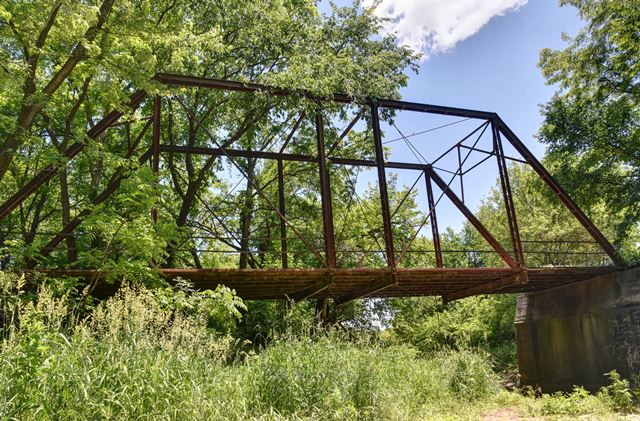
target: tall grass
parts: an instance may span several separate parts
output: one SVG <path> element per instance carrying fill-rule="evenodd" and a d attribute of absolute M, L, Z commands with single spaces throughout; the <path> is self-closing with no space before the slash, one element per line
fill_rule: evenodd
<path fill-rule="evenodd" d="M 610 414 L 612 407 L 607 400 L 591 396 L 556 396 L 537 399 L 502 390 L 486 356 L 466 351 L 440 353 L 427 358 L 411 346 L 401 345 L 388 346 L 366 338 L 345 340 L 337 333 L 284 337 L 272 343 L 260 352 L 247 351 L 237 339 L 210 329 L 210 320 L 196 312 L 176 311 L 176 306 L 166 306 L 166 295 L 145 289 L 123 288 L 117 296 L 102 303 L 89 313 L 79 312 L 73 299 L 42 287 L 35 301 L 17 298 L 15 280 L 1 274 L 3 337 L 0 352 L 0 419 L 397 419 L 473 418 L 492 408 L 515 407 L 524 414 L 574 414 L 587 413 Z"/>

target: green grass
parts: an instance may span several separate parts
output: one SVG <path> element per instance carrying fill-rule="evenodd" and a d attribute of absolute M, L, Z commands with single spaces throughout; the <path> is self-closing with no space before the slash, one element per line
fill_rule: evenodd
<path fill-rule="evenodd" d="M 618 389 L 594 395 L 578 390 L 573 394 L 536 397 L 504 390 L 486 355 L 469 351 L 442 352 L 426 357 L 415 348 L 407 345 L 388 345 L 366 338 L 345 340 L 337 332 L 279 339 L 257 353 L 229 336 L 211 333 L 204 318 L 158 305 L 158 295 L 152 291 L 126 289 L 118 296 L 98 306 L 89 317 L 80 318 L 65 298 L 58 298 L 44 288 L 35 303 L 4 294 L 1 309 L 5 325 L 0 357 L 0 419 L 371 419 L 477 419 L 482 415 L 506 408 L 517 414 L 571 419 L 578 415 L 588 414 L 608 419 L 619 415 L 621 393 L 629 390 L 618 382 Z"/>

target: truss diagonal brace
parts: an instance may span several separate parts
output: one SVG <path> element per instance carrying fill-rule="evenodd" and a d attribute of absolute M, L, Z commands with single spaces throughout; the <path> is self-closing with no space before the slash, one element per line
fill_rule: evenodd
<path fill-rule="evenodd" d="M 392 286 L 397 286 L 396 276 L 395 272 L 389 272 L 384 278 L 372 282 L 368 285 L 360 289 L 355 290 L 335 298 L 335 303 L 336 307 L 343 305 L 351 301 L 368 296 Z"/>
<path fill-rule="evenodd" d="M 329 149 L 326 155 L 330 156 L 348 134 L 353 128 L 361 118 L 364 112 L 361 110 L 356 115 L 344 130 L 341 134 L 338 139 Z"/>
<path fill-rule="evenodd" d="M 443 297 L 443 301 L 446 303 L 471 296 L 482 294 L 486 294 L 491 292 L 495 292 L 508 287 L 522 284 L 526 279 L 526 272 L 523 271 L 516 274 L 510 275 L 500 279 L 463 289 L 454 292 Z"/>
<path fill-rule="evenodd" d="M 546 169 L 535 157 L 515 134 L 504 122 L 500 117 L 496 116 L 495 121 L 499 129 L 514 147 L 544 181 L 567 208 L 578 220 L 589 233 L 592 237 L 602 248 L 617 266 L 626 268 L 627 264 L 612 245 L 595 225 L 578 206 L 575 202 L 557 182 Z"/>
<path fill-rule="evenodd" d="M 332 282 L 333 276 L 329 274 L 328 278 L 314 283 L 302 289 L 289 294 L 287 294 L 288 298 L 295 301 L 299 301 L 311 298 L 323 291 L 327 289 L 332 285 L 333 281 Z"/>
<path fill-rule="evenodd" d="M 518 267 L 518 264 L 500 244 L 472 212 L 457 196 L 440 176 L 435 173 L 430 166 L 426 171 L 427 174 L 459 210 L 476 229 L 503 260 L 506 265 L 512 268 Z"/>

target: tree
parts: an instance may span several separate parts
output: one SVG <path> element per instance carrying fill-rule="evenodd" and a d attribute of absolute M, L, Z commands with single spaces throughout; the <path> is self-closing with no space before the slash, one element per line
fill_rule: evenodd
<path fill-rule="evenodd" d="M 640 10 L 636 1 L 614 0 L 563 0 L 560 4 L 574 6 L 587 25 L 573 38 L 563 35 L 569 45 L 563 51 L 541 50 L 540 67 L 549 84 L 556 84 L 558 90 L 553 97 L 542 109 L 545 121 L 539 133 L 539 139 L 548 145 L 548 161 L 555 174 L 585 209 L 590 210 L 603 204 L 614 214 L 622 213 L 623 217 L 617 224 L 617 244 L 630 237 L 640 221 L 640 120 Z"/>
<path fill-rule="evenodd" d="M 398 89 L 406 83 L 405 68 L 412 67 L 416 57 L 408 48 L 397 46 L 393 37 L 379 37 L 380 20 L 358 3 L 320 15 L 314 1 L 205 1 L 201 0 L 66 2 L 43 0 L 36 2 L 10 2 L 0 5 L 0 56 L 2 60 L 0 90 L 0 199 L 4 200 L 49 163 L 61 164 L 61 153 L 72 143 L 85 140 L 86 131 L 113 108 L 121 108 L 127 97 L 138 88 L 171 96 L 172 102 L 165 100 L 162 126 L 164 143 L 194 146 L 215 146 L 215 142 L 257 151 L 281 140 L 276 129 L 286 129 L 304 111 L 308 112 L 291 147 L 303 154 L 315 151 L 314 106 L 300 98 L 269 98 L 264 96 L 189 89 L 166 91 L 149 80 L 158 71 L 259 82 L 285 87 L 306 89 L 321 95 L 341 91 L 357 98 L 368 96 L 398 97 Z M 137 157 L 150 140 L 148 131 L 135 154 L 127 155 L 128 145 L 142 133 L 152 107 L 148 100 L 139 111 L 125 115 L 123 125 L 109 129 L 97 142 L 92 142 L 60 172 L 59 179 L 42 187 L 2 223 L 0 245 L 13 251 L 2 259 L 2 267 L 19 266 L 35 256 L 48 239 L 46 233 L 56 233 L 84 209 L 92 209 L 92 216 L 65 241 L 66 251 L 57 249 L 49 256 L 57 265 L 127 267 L 163 261 L 176 266 L 228 265 L 229 259 L 203 261 L 197 250 L 210 245 L 188 238 L 199 230 L 211 230 L 211 204 L 221 200 L 223 208 L 236 212 L 222 230 L 217 220 L 215 234 L 240 237 L 242 244 L 222 244 L 231 251 L 268 250 L 249 238 L 274 229 L 274 219 L 260 215 L 267 205 L 254 186 L 268 181 L 275 171 L 274 163 L 239 158 L 236 163 L 250 177 L 233 193 L 230 178 L 219 175 L 232 168 L 228 160 L 192 155 L 164 155 L 157 189 L 149 189 L 153 177 L 146 165 L 140 165 Z M 327 142 L 336 141 L 336 117 L 345 117 L 348 107 L 328 106 L 323 109 Z M 317 181 L 317 172 L 290 165 L 285 176 L 292 178 L 291 192 L 308 180 Z M 96 206 L 94 201 L 119 171 L 128 178 L 110 198 Z M 291 206 L 292 216 L 306 221 L 308 205 L 317 199 L 317 190 L 310 189 L 302 203 Z M 354 133 L 343 143 L 346 148 L 361 148 L 364 143 Z M 151 208 L 159 206 L 161 224 L 152 225 L 148 217 Z M 310 218 L 307 230 L 317 235 L 320 219 Z M 241 260 L 240 266 L 267 264 L 263 261 Z M 108 248 L 110 253 L 77 252 Z M 347 185 L 335 183 L 336 196 Z M 45 89 L 54 77 L 57 89 Z M 267 193 L 276 198 L 273 183 Z M 137 237 L 143 240 L 131 248 Z"/>
<path fill-rule="evenodd" d="M 523 248 L 526 266 L 533 267 L 602 265 L 607 262 L 606 254 L 579 222 L 546 185 L 536 172 L 527 165 L 514 162 L 508 166 L 508 172 L 521 241 Z M 495 184 L 483 199 L 476 213 L 477 217 L 508 253 L 513 250 L 500 182 L 497 179 Z M 467 221 L 460 232 L 446 231 L 443 237 L 443 247 L 455 247 L 471 250 L 492 250 L 483 238 Z M 623 212 L 610 211 L 603 203 L 591 206 L 591 219 L 607 238 L 611 238 L 624 217 Z M 477 253 L 469 252 L 454 261 L 453 256 L 448 258 L 450 263 L 455 266 L 490 267 L 502 267 L 503 263 L 496 253 Z M 637 255 L 638 228 L 629 231 L 624 240 L 619 242 L 620 251 L 627 259 L 633 260 Z"/>

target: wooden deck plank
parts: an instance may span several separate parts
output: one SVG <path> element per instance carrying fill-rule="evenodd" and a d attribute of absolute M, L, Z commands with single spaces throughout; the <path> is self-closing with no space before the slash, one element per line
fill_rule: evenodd
<path fill-rule="evenodd" d="M 332 298 L 343 297 L 358 290 L 362 291 L 388 277 L 390 273 L 388 269 L 336 269 L 332 275 L 333 282 L 327 288 L 316 288 L 328 279 L 329 273 L 327 269 L 186 269 L 160 269 L 160 273 L 165 279 L 172 281 L 179 277 L 191 281 L 197 289 L 214 289 L 218 284 L 223 284 L 235 290 L 238 295 L 245 299 L 284 299 L 297 291 L 316 291 L 312 298 Z M 570 267 L 566 268 L 538 268 L 526 270 L 529 282 L 525 284 L 506 285 L 492 292 L 491 286 L 516 273 L 511 268 L 445 268 L 399 269 L 395 270 L 395 284 L 370 292 L 369 297 L 433 296 L 450 296 L 461 291 L 483 293 L 507 293 L 539 291 L 588 279 L 619 270 L 615 267 L 589 267 L 583 268 Z M 51 277 L 75 277 L 87 280 L 106 278 L 106 274 L 95 270 L 77 269 L 73 270 L 43 270 L 26 272 L 39 272 Z M 101 282 L 95 289 L 97 296 L 105 296 L 114 293 L 118 286 Z"/>

